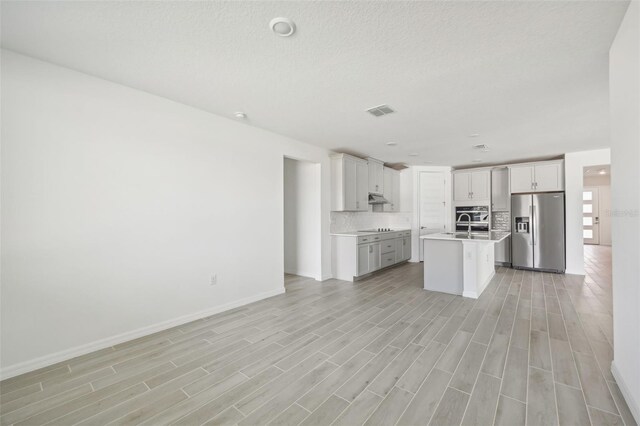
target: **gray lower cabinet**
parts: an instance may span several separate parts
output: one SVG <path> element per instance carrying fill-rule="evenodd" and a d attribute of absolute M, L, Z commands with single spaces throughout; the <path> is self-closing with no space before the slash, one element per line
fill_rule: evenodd
<path fill-rule="evenodd" d="M 357 265 L 358 276 L 365 275 L 378 269 L 380 269 L 380 253 L 381 245 L 380 241 L 375 243 L 367 243 L 358 245 L 358 255 L 357 259 L 358 267 Z"/>
<path fill-rule="evenodd" d="M 390 233 L 370 234 L 359 236 L 334 234 L 332 238 L 332 270 L 334 278 L 350 281 L 354 281 L 354 279 L 407 260 L 411 259 L 411 231 L 399 231 Z"/>
<path fill-rule="evenodd" d="M 511 237 L 507 237 L 502 241 L 495 244 L 494 252 L 495 260 L 494 258 L 495 263 L 506 265 L 511 263 Z"/>

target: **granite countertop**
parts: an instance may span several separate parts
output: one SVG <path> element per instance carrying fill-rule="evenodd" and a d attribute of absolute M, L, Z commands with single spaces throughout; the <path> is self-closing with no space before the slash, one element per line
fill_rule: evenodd
<path fill-rule="evenodd" d="M 507 231 L 493 231 L 483 234 L 474 234 L 468 235 L 468 232 L 452 233 L 442 233 L 422 235 L 421 239 L 437 240 L 460 241 L 485 242 L 491 242 L 496 243 L 501 241 L 511 235 L 511 233 Z"/>
<path fill-rule="evenodd" d="M 354 237 L 372 235 L 388 234 L 396 232 L 400 232 L 411 231 L 411 229 L 393 229 L 390 231 L 385 231 L 381 232 L 375 231 L 367 232 L 369 231 L 358 231 L 356 230 L 352 231 L 338 232 L 334 233 L 330 233 L 331 236 L 347 236 Z"/>

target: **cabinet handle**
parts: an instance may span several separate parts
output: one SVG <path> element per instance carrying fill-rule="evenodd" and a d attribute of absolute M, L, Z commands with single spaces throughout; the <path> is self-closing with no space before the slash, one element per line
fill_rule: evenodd
<path fill-rule="evenodd" d="M 373 246 L 369 246 L 369 253 L 372 253 L 373 251 Z"/>
<path fill-rule="evenodd" d="M 375 240 L 378 240 L 380 238 L 378 237 L 374 237 Z"/>

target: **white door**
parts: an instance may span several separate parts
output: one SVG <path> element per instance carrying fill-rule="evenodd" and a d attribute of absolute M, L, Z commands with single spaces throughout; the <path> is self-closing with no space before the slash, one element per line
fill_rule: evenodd
<path fill-rule="evenodd" d="M 562 175 L 561 164 L 552 164 L 536 165 L 535 168 L 534 178 L 535 184 L 535 191 L 555 191 L 562 190 Z"/>
<path fill-rule="evenodd" d="M 599 197 L 598 188 L 592 187 L 585 187 L 583 190 L 583 236 L 585 244 L 599 244 L 599 206 L 598 199 Z"/>
<path fill-rule="evenodd" d="M 510 177 L 511 193 L 521 193 L 532 192 L 533 188 L 532 186 L 534 169 L 533 166 L 520 166 L 516 167 L 510 167 Z"/>
<path fill-rule="evenodd" d="M 454 173 L 453 176 L 454 197 L 454 201 L 468 201 L 471 197 L 471 185 L 470 187 L 471 173 Z"/>
<path fill-rule="evenodd" d="M 490 178 L 490 171 L 486 170 L 485 171 L 473 172 L 471 174 L 471 187 L 472 199 L 477 200 L 489 200 Z"/>
<path fill-rule="evenodd" d="M 420 235 L 433 233 L 444 232 L 445 228 L 445 222 L 448 206 L 446 205 L 445 190 L 445 175 L 441 172 L 421 172 L 419 178 L 419 215 Z M 423 250 L 421 242 L 419 245 L 419 260 L 423 261 Z"/>

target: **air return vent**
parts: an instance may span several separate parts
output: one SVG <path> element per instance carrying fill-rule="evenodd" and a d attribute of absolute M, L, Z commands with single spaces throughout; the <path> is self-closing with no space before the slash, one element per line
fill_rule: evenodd
<path fill-rule="evenodd" d="M 485 144 L 478 144 L 473 146 L 474 149 L 485 151 L 489 151 L 489 146 Z"/>
<path fill-rule="evenodd" d="M 368 112 L 374 116 L 379 117 L 381 116 L 390 114 L 396 112 L 389 105 L 383 104 L 385 105 L 380 105 L 366 110 Z"/>

